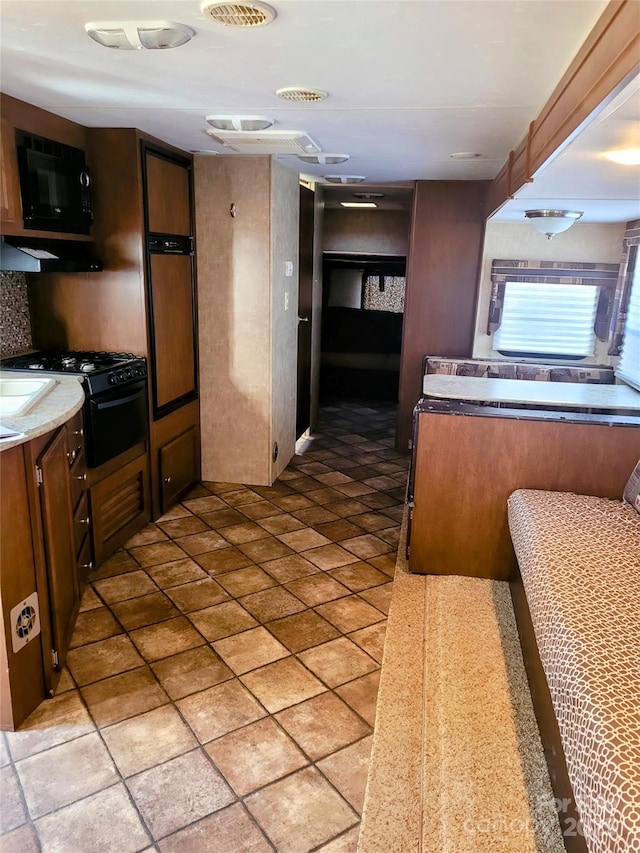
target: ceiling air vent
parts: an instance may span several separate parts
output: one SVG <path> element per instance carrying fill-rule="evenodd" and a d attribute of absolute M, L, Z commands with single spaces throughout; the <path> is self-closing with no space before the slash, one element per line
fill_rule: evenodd
<path fill-rule="evenodd" d="M 320 101 L 326 99 L 328 95 L 327 91 L 302 87 L 286 87 L 277 90 L 275 94 L 280 98 L 287 101 L 308 103 Z"/>
<path fill-rule="evenodd" d="M 330 183 L 337 184 L 355 184 L 364 182 L 367 178 L 365 176 L 353 175 L 324 175 L 324 180 Z"/>
<path fill-rule="evenodd" d="M 318 154 L 308 155 L 300 155 L 299 159 L 307 163 L 317 165 L 334 165 L 344 162 L 350 158 L 348 154 L 331 153 L 322 152 Z"/>
<path fill-rule="evenodd" d="M 276 17 L 276 11 L 266 3 L 258 2 L 236 3 L 210 2 L 210 0 L 205 0 L 201 4 L 201 12 L 216 23 L 226 26 L 240 28 L 253 28 L 271 23 Z"/>
<path fill-rule="evenodd" d="M 206 130 L 207 134 L 231 151 L 259 155 L 282 154 L 310 154 L 320 151 L 320 146 L 303 131 L 285 130 L 277 130 L 255 131 L 250 132 L 234 131 Z"/>

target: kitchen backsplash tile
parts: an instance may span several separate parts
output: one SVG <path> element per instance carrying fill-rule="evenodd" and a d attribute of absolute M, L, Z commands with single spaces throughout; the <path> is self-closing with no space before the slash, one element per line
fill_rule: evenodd
<path fill-rule="evenodd" d="M 26 280 L 25 274 L 20 272 L 0 272 L 0 355 L 7 356 L 19 353 L 32 347 L 32 339 Z"/>

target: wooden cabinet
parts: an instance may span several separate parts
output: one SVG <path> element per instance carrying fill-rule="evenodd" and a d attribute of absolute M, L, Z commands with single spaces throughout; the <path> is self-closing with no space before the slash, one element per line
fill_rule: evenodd
<path fill-rule="evenodd" d="M 55 686 L 64 665 L 80 602 L 80 585 L 77 566 L 72 513 L 70 468 L 69 463 L 70 455 L 67 430 L 63 427 L 57 431 L 36 459 L 35 463 L 41 516 L 48 595 L 48 608 L 51 627 L 51 687 Z M 45 669 L 49 668 L 45 649 Z"/>
<path fill-rule="evenodd" d="M 15 132 L 19 129 L 84 150 L 86 146 L 86 129 L 81 125 L 46 111 L 25 103 L 5 94 L 0 94 L 0 111 L 2 115 L 0 133 L 0 232 L 4 235 L 28 235 L 32 237 L 50 237 L 62 240 L 71 239 L 89 242 L 90 236 L 83 235 L 25 229 L 23 223 Z"/>
<path fill-rule="evenodd" d="M 42 700 L 46 694 L 43 660 L 43 646 L 47 646 L 49 634 L 48 621 L 40 619 L 41 633 L 17 651 L 13 649 L 15 626 L 11 611 L 37 592 L 39 609 L 46 605 L 47 597 L 39 592 L 36 541 L 31 523 L 35 492 L 31 483 L 25 459 L 25 445 L 5 449 L 0 455 L 0 475 L 3 483 L 0 492 L 0 516 L 2 528 L 0 539 L 0 598 L 2 606 L 3 630 L 0 645 L 0 729 L 14 730 Z"/>
<path fill-rule="evenodd" d="M 191 427 L 199 437 L 195 284 L 192 246 L 191 157 L 133 129 L 87 128 L 86 152 L 92 168 L 95 248 L 105 267 L 101 273 L 40 274 L 28 280 L 34 346 L 130 352 L 147 358 L 149 393 L 148 475 L 151 479 L 145 493 L 153 518 L 158 518 L 167 502 L 160 476 L 159 449 Z M 100 479 L 110 480 L 100 487 L 89 469 L 90 508 L 94 525 L 93 547 L 97 565 L 122 536 L 113 526 L 118 521 L 104 502 L 121 487 L 110 468 Z M 148 251 L 149 235 L 179 238 L 189 246 L 186 254 Z M 189 487 L 194 469 L 191 463 L 178 479 Z M 146 516 L 141 504 L 129 520 Z M 143 497 L 143 483 L 138 481 L 138 498 Z M 119 467 L 129 464 L 131 457 L 124 456 Z M 130 529 L 128 520 L 119 530 Z"/>
<path fill-rule="evenodd" d="M 78 502 L 74 508 L 72 477 L 83 463 L 76 453 L 78 420 L 74 419 L 71 423 L 0 454 L 0 473 L 2 478 L 0 555 L 1 559 L 0 587 L 3 623 L 2 641 L 0 645 L 0 727 L 13 731 L 48 696 L 53 695 L 63 668 L 79 608 L 83 585 L 78 569 L 79 560 L 90 560 L 86 491 L 80 490 Z"/>
<path fill-rule="evenodd" d="M 181 494 L 198 477 L 198 434 L 196 428 L 191 428 L 160 448 L 159 453 L 159 460 L 162 495 L 162 511 L 166 512 Z"/>
<path fill-rule="evenodd" d="M 468 415 L 422 412 L 418 416 L 414 498 L 409 559 L 409 571 L 430 574 L 452 574 L 506 580 L 516 565 L 507 522 L 507 497 L 515 490 L 521 488 L 571 492 L 620 499 L 626 482 L 640 454 L 640 427 L 598 422 L 571 423 L 544 412 L 526 418 L 522 412 L 504 409 L 502 415 Z"/>
<path fill-rule="evenodd" d="M 94 553 L 96 565 L 100 565 L 150 519 L 149 473 L 148 458 L 144 448 L 135 448 L 125 456 L 126 463 L 122 464 L 119 456 L 117 466 L 112 465 L 107 474 L 90 485 L 91 521 Z"/>

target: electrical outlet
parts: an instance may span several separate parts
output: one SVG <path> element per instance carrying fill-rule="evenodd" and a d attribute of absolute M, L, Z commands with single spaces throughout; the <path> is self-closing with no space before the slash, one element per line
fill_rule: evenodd
<path fill-rule="evenodd" d="M 289 260 L 285 260 L 284 265 L 285 277 L 292 277 L 294 268 L 293 261 Z"/>

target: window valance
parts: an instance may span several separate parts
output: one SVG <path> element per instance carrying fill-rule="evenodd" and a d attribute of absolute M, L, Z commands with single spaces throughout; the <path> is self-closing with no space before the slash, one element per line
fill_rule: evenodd
<path fill-rule="evenodd" d="M 594 327 L 595 333 L 599 340 L 607 340 L 613 309 L 619 270 L 619 264 L 548 261 L 505 260 L 492 260 L 491 273 L 492 289 L 487 328 L 487 334 L 492 334 L 500 327 L 506 282 L 521 282 L 570 285 L 598 285 L 600 289 Z"/>

